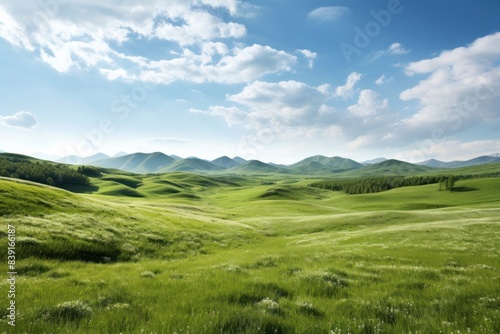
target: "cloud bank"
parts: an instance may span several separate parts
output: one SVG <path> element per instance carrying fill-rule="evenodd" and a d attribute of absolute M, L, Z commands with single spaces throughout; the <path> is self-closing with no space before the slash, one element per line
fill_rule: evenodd
<path fill-rule="evenodd" d="M 236 0 L 141 1 L 137 0 L 116 1 L 78 0 L 73 2 L 53 1 L 49 5 L 43 2 L 9 2 L 0 5 L 0 37 L 16 47 L 33 52 L 44 62 L 60 73 L 64 73 L 74 70 L 96 70 L 109 80 L 142 81 L 169 84 L 176 81 L 231 83 L 247 83 L 268 74 L 290 71 L 298 60 L 293 54 L 264 45 L 244 45 L 241 39 L 247 35 L 246 27 L 235 20 L 250 15 L 254 7 L 245 5 Z M 150 50 L 151 43 L 167 53 L 148 54 L 140 50 Z M 131 50 L 128 46 L 132 43 L 142 46 Z M 310 53 L 305 55 L 310 62 L 315 57 Z M 216 15 L 215 11 L 222 11 L 228 15 Z"/>

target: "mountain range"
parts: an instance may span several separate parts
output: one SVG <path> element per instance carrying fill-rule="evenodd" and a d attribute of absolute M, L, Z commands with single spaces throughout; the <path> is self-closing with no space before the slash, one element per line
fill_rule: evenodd
<path fill-rule="evenodd" d="M 392 159 L 379 158 L 361 163 L 350 159 L 336 156 L 330 157 L 315 155 L 289 165 L 276 164 L 271 162 L 267 163 L 257 160 L 247 160 L 240 157 L 233 157 L 223 156 L 210 161 L 194 157 L 183 158 L 158 152 L 148 153 L 118 154 L 113 157 L 100 153 L 84 158 L 69 156 L 58 160 L 58 162 L 74 164 L 86 164 L 106 168 L 112 168 L 140 174 L 153 173 L 163 173 L 179 171 L 194 172 L 220 172 L 224 171 L 238 173 L 282 173 L 305 174 L 355 173 L 366 176 L 375 175 L 393 174 L 396 172 L 403 175 L 428 171 L 434 168 L 452 168 L 472 166 L 494 162 L 500 162 L 500 154 L 495 154 L 477 157 L 466 161 L 459 161 L 445 162 L 433 159 L 414 164 Z"/>
<path fill-rule="evenodd" d="M 500 161 L 500 153 L 490 155 L 486 156 L 481 156 L 465 161 L 457 161 L 445 162 L 434 159 L 432 159 L 417 163 L 419 165 L 442 168 L 452 168 L 472 166 L 480 165 L 488 163 Z"/>
<path fill-rule="evenodd" d="M 266 163 L 258 160 L 247 160 L 238 156 L 231 158 L 226 155 L 210 161 L 194 157 L 182 158 L 175 155 L 167 155 L 161 152 L 128 154 L 123 151 L 111 157 L 103 153 L 99 153 L 84 158 L 73 155 L 67 156 L 54 161 L 67 164 L 84 165 L 92 165 L 98 167 L 117 169 L 138 174 L 178 172 L 179 171 L 203 173 L 224 172 L 247 174 L 256 173 L 310 174 L 323 175 L 334 173 L 341 173 L 346 176 L 401 175 L 408 175 L 428 172 L 437 169 L 445 170 L 449 168 L 470 167 L 491 163 L 500 162 L 500 153 L 481 156 L 468 160 L 447 162 L 432 159 L 416 163 L 410 163 L 393 159 L 379 158 L 362 162 L 358 162 L 351 159 L 336 156 L 330 157 L 315 155 L 289 165 L 277 164 L 270 162 Z M 2 155 L 9 153 L 0 151 Z"/>

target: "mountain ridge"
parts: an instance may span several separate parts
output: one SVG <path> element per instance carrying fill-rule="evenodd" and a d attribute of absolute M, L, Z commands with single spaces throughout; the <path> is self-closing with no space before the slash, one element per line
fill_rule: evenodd
<path fill-rule="evenodd" d="M 385 175 L 408 175 L 416 173 L 423 173 L 432 169 L 441 170 L 463 167 L 476 166 L 493 162 L 500 162 L 500 154 L 483 155 L 464 161 L 457 161 L 445 162 L 435 159 L 431 159 L 417 163 L 413 163 L 392 159 L 378 158 L 361 163 L 351 159 L 338 156 L 329 157 L 321 155 L 314 155 L 288 165 L 278 164 L 271 162 L 265 163 L 258 160 L 247 160 L 238 156 L 231 158 L 227 156 L 222 156 L 211 161 L 195 157 L 183 158 L 158 152 L 147 153 L 137 152 L 116 157 L 111 157 L 102 153 L 98 153 L 88 157 L 83 158 L 75 156 L 70 156 L 60 159 L 59 163 L 83 165 L 92 165 L 97 167 L 117 169 L 138 174 L 163 173 L 177 171 L 207 173 L 220 172 L 235 173 L 286 173 L 312 175 L 336 174 L 340 177 L 363 176 L 369 176 L 378 173 Z M 5 156 L 16 154 L 0 153 Z"/>

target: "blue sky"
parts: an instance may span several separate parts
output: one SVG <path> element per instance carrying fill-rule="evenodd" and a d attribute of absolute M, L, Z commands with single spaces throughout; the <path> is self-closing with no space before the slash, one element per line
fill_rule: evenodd
<path fill-rule="evenodd" d="M 13 1 L 0 0 L 0 80 L 2 103 L 0 110 L 0 150 L 43 156 L 89 155 L 100 152 L 112 155 L 118 152 L 154 152 L 212 159 L 224 155 L 289 164 L 311 155 L 343 156 L 361 161 L 382 156 L 416 162 L 432 158 L 444 160 L 463 159 L 500 152 L 500 2 L 492 0 L 475 1 L 455 0 L 426 1 L 294 0 L 245 1 L 229 0 L 115 1 L 79 0 Z"/>

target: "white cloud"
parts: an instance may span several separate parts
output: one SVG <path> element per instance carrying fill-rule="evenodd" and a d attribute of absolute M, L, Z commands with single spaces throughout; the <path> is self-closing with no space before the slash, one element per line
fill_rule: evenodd
<path fill-rule="evenodd" d="M 208 63 L 206 53 L 200 56 L 187 49 L 184 50 L 184 54 L 180 57 L 168 60 L 152 61 L 141 73 L 141 80 L 159 83 L 168 84 L 178 80 L 184 80 L 198 83 L 207 82 L 234 83 L 243 83 L 253 81 L 266 74 L 283 72 L 291 70 L 297 59 L 296 57 L 285 52 L 276 50 L 268 46 L 254 45 L 240 49 L 238 48 L 231 50 L 230 54 L 226 54 L 226 49 L 223 56 L 215 63 Z M 213 51 L 217 53 L 221 51 L 218 49 Z"/>
<path fill-rule="evenodd" d="M 345 85 L 337 87 L 334 95 L 335 97 L 348 98 L 352 97 L 354 93 L 354 88 L 357 82 L 362 78 L 361 74 L 356 72 L 352 72 L 348 77 Z"/>
<path fill-rule="evenodd" d="M 440 127 L 449 134 L 469 128 L 485 121 L 490 125 L 499 123 L 500 119 L 497 106 L 500 98 L 500 49 L 496 46 L 500 44 L 500 32 L 477 39 L 472 45 L 442 52 L 438 57 L 411 63 L 404 69 L 408 75 L 423 74 L 428 76 L 415 86 L 402 92 L 399 97 L 404 101 L 417 100 L 420 106 L 418 112 L 402 121 L 403 125 L 412 129 L 435 127 Z"/>
<path fill-rule="evenodd" d="M 244 124 L 248 117 L 247 113 L 236 107 L 212 106 L 207 110 L 191 109 L 188 111 L 195 113 L 200 113 L 209 115 L 214 116 L 218 116 L 223 117 L 228 126 L 233 127 L 231 126 Z"/>
<path fill-rule="evenodd" d="M 230 107 L 220 106 L 212 106 L 207 110 L 190 110 L 194 112 L 198 112 L 214 116 L 223 117 L 229 126 L 238 124 L 257 131 L 263 131 L 267 129 L 273 129 L 273 133 L 290 134 L 298 128 L 304 129 L 308 127 L 315 128 L 324 128 L 331 124 L 335 116 L 332 108 L 327 106 L 326 102 L 329 98 L 330 94 L 324 86 L 312 87 L 298 81 L 284 81 L 276 83 L 257 81 L 248 85 L 239 93 L 227 97 L 228 102 L 232 102 L 236 104 Z"/>
<path fill-rule="evenodd" d="M 4 9 L 0 5 L 0 37 L 16 47 L 24 48 L 30 51 L 34 50 L 33 46 L 30 42 L 27 37 L 27 33 L 25 27 L 21 24 Z"/>
<path fill-rule="evenodd" d="M 309 68 L 313 68 L 314 62 L 314 61 L 317 57 L 317 53 L 311 51 L 306 49 L 301 49 L 303 50 L 295 50 L 298 52 L 302 54 L 308 60 L 308 64 Z"/>
<path fill-rule="evenodd" d="M 234 20 L 238 17 L 245 16 L 255 7 L 245 5 L 236 0 L 173 0 L 168 2 L 157 0 L 145 2 L 137 0 L 118 1 L 76 0 L 71 2 L 55 2 L 50 6 L 42 2 L 9 2 L 0 6 L 0 37 L 13 45 L 38 53 L 42 61 L 62 73 L 77 69 L 95 69 L 110 80 L 142 80 L 168 84 L 175 81 L 238 83 L 256 80 L 265 74 L 291 70 L 296 61 L 296 57 L 286 52 L 259 45 L 246 46 L 238 44 L 238 40 L 246 35 L 246 27 Z M 138 50 L 147 49 L 147 43 L 158 43 L 168 51 L 161 55 L 127 54 L 120 47 L 124 42 L 136 44 Z M 211 8 L 224 9 L 230 15 L 219 15 Z"/>
<path fill-rule="evenodd" d="M 356 104 L 343 108 L 330 105 L 332 94 L 330 88 L 327 84 L 313 87 L 301 82 L 294 81 L 268 82 L 256 81 L 244 87 L 241 92 L 227 97 L 227 102 L 234 104 L 230 106 L 212 106 L 205 110 L 190 110 L 212 116 L 222 117 L 229 126 L 240 125 L 253 132 L 248 138 L 263 137 L 263 133 L 272 133 L 274 136 L 264 136 L 276 140 L 291 140 L 292 138 L 324 136 L 338 140 L 351 141 L 350 146 L 355 147 L 371 145 L 378 143 L 374 138 L 382 138 L 387 132 L 387 127 L 396 121 L 395 115 L 390 112 L 388 99 L 381 99 L 375 91 L 365 89 L 361 91 Z"/>
<path fill-rule="evenodd" d="M 394 43 L 390 45 L 387 51 L 387 52 L 391 54 L 396 55 L 408 54 L 411 51 L 406 49 L 399 43 Z"/>
<path fill-rule="evenodd" d="M 349 11 L 349 8 L 341 6 L 331 6 L 327 7 L 319 7 L 308 13 L 307 18 L 320 22 L 336 21 L 337 20 Z"/>
<path fill-rule="evenodd" d="M 119 79 L 123 79 L 126 81 L 132 81 L 136 79 L 136 77 L 132 75 L 129 75 L 125 70 L 121 68 L 113 70 L 109 69 L 105 69 L 103 68 L 99 70 L 102 75 L 104 75 L 107 79 L 111 81 Z"/>
<path fill-rule="evenodd" d="M 371 143 L 376 139 L 376 137 L 372 135 L 362 135 L 350 141 L 347 144 L 348 149 L 353 150 L 367 146 Z"/>
<path fill-rule="evenodd" d="M 204 41 L 208 41 L 221 38 L 239 38 L 245 36 L 247 30 L 243 25 L 232 22 L 227 23 L 207 12 L 200 10 L 191 10 L 184 13 L 176 19 L 184 22 L 183 26 L 177 23 L 165 22 L 155 29 L 154 35 L 160 39 L 164 40 L 173 41 L 182 46 L 190 45 Z"/>
<path fill-rule="evenodd" d="M 348 111 L 354 115 L 358 117 L 366 118 L 367 117 L 376 115 L 386 111 L 388 106 L 388 100 L 386 99 L 380 100 L 377 93 L 369 89 L 361 90 L 358 100 L 357 104 L 348 107 Z"/>
<path fill-rule="evenodd" d="M 314 124 L 320 124 L 322 119 L 329 113 L 330 109 L 325 104 L 329 96 L 323 90 L 295 81 L 284 81 L 276 83 L 262 82 L 258 81 L 246 86 L 240 93 L 228 97 L 229 101 L 236 102 L 244 106 L 250 111 L 249 116 L 253 123 L 261 125 L 266 125 L 270 123 L 289 126 L 302 126 Z"/>
<path fill-rule="evenodd" d="M 38 122 L 35 116 L 30 112 L 20 111 L 13 115 L 9 116 L 0 116 L 0 125 L 8 127 L 21 129 L 26 130 L 31 130 L 37 126 Z"/>
<path fill-rule="evenodd" d="M 384 75 L 381 75 L 375 82 L 375 84 L 379 85 L 379 86 L 384 84 L 388 82 L 389 79 Z"/>
<path fill-rule="evenodd" d="M 381 50 L 377 51 L 373 54 L 371 56 L 369 60 L 374 61 L 380 58 L 385 55 L 402 55 L 410 53 L 410 50 L 404 48 L 401 43 L 393 43 L 385 50 Z"/>

